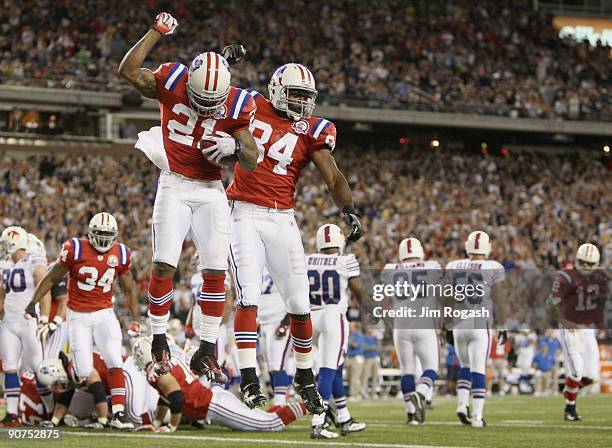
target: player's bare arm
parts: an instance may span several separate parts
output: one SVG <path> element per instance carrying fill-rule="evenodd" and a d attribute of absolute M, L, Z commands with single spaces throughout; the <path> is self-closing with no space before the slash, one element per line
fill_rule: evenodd
<path fill-rule="evenodd" d="M 239 144 L 241 149 L 237 154 L 238 161 L 242 167 L 248 170 L 253 170 L 257 166 L 258 150 L 257 146 L 250 131 L 248 129 L 244 129 L 233 134 L 233 136 Z"/>
<path fill-rule="evenodd" d="M 347 238 L 349 242 L 356 241 L 362 237 L 363 231 L 355 209 L 350 188 L 346 179 L 338 167 L 329 149 L 322 149 L 312 154 L 312 160 L 319 171 L 323 179 L 326 184 L 334 202 L 343 212 L 345 222 L 351 227 L 351 231 Z"/>
<path fill-rule="evenodd" d="M 155 384 L 156 387 L 160 393 L 160 397 L 164 396 L 165 404 L 157 407 L 156 419 L 161 423 L 169 408 L 171 414 L 169 427 L 172 431 L 176 429 L 180 423 L 182 415 L 182 407 L 184 400 L 183 394 L 179 384 L 175 378 L 170 374 L 159 376 L 159 378 Z"/>
<path fill-rule="evenodd" d="M 37 284 L 31 301 L 26 311 L 30 314 L 34 310 L 34 306 L 46 295 L 49 293 L 54 283 L 58 281 L 68 272 L 68 268 L 64 267 L 60 263 L 56 262 Z"/>
<path fill-rule="evenodd" d="M 139 311 L 138 294 L 136 286 L 131 272 L 129 272 L 124 275 L 119 276 L 118 280 L 121 288 L 125 296 L 126 301 L 126 305 L 131 315 L 133 321 L 137 322 L 139 318 Z"/>
<path fill-rule="evenodd" d="M 355 301 L 360 305 L 362 303 L 363 291 L 363 285 L 360 277 L 358 276 L 349 278 L 348 283 L 349 288 Z"/>
<path fill-rule="evenodd" d="M 155 77 L 152 71 L 142 67 L 142 64 L 151 50 L 160 39 L 165 35 L 171 34 L 177 26 L 176 20 L 170 15 L 166 13 L 161 13 L 156 18 L 155 24 L 147 32 L 126 54 L 119 67 L 118 73 L 129 82 L 144 96 L 150 98 L 155 98 L 157 85 Z"/>

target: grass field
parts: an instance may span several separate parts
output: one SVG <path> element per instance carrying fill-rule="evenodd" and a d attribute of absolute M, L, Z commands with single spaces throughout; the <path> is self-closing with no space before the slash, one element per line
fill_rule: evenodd
<path fill-rule="evenodd" d="M 596 395 L 579 398 L 579 410 L 584 420 L 577 423 L 563 422 L 563 401 L 561 397 L 536 398 L 532 397 L 520 397 L 491 398 L 487 400 L 485 411 L 487 427 L 480 429 L 462 426 L 457 419 L 454 412 L 456 404 L 454 400 L 445 398 L 436 399 L 433 410 L 429 410 L 426 425 L 415 427 L 406 425 L 403 402 L 396 400 L 384 400 L 356 403 L 350 406 L 353 416 L 369 425 L 366 431 L 333 440 L 309 440 L 309 420 L 305 419 L 289 426 L 283 433 L 239 433 L 211 426 L 204 430 L 182 429 L 172 434 L 124 433 L 113 431 L 86 432 L 82 430 L 74 431 L 65 430 L 62 442 L 7 442 L 5 437 L 0 442 L 1 447 L 54 446 L 99 448 L 140 447 L 154 448 L 191 447 L 297 446 L 384 447 L 421 447 L 425 446 L 523 448 L 529 447 L 578 448 L 612 447 L 612 395 Z"/>

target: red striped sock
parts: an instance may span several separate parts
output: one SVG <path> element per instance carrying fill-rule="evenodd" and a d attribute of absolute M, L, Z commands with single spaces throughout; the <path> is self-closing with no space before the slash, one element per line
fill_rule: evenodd
<path fill-rule="evenodd" d="M 123 411 L 125 406 L 125 380 L 122 368 L 112 368 L 108 370 L 108 383 L 111 393 L 112 413 Z"/>
<path fill-rule="evenodd" d="M 217 275 L 203 274 L 203 284 L 199 299 L 199 305 L 202 312 L 202 318 L 200 332 L 200 339 L 215 344 L 217 340 L 225 303 L 225 274 Z"/>
<path fill-rule="evenodd" d="M 286 426 L 287 425 L 298 419 L 302 417 L 307 414 L 306 408 L 303 402 L 298 403 L 292 403 L 288 405 L 280 407 L 274 411 L 283 422 Z"/>
<path fill-rule="evenodd" d="M 574 402 L 576 399 L 579 389 L 580 383 L 580 379 L 571 376 L 567 376 L 566 380 L 564 392 L 564 396 L 567 401 Z"/>
<path fill-rule="evenodd" d="M 160 277 L 152 273 L 150 277 L 150 281 L 148 290 L 149 310 L 150 315 L 157 316 L 165 316 L 169 311 L 173 298 L 173 281 L 172 277 Z"/>
<path fill-rule="evenodd" d="M 308 315 L 306 320 L 299 320 L 292 317 L 290 319 L 290 329 L 294 350 L 296 365 L 296 369 L 311 369 L 313 365 L 312 352 L 312 323 L 310 315 Z"/>
<path fill-rule="evenodd" d="M 249 309 L 237 308 L 234 321 L 234 330 L 236 345 L 238 353 L 238 361 L 240 369 L 255 368 L 257 363 L 256 357 L 257 335 L 257 321 L 256 323 L 257 312 L 256 308 Z"/>

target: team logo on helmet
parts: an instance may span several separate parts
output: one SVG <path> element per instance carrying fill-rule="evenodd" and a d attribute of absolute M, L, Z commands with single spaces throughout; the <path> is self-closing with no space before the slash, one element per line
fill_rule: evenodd
<path fill-rule="evenodd" d="M 300 120 L 300 121 L 295 122 L 292 124 L 292 128 L 296 133 L 301 134 L 307 134 L 309 129 L 309 124 L 308 122 L 304 120 Z"/>
<path fill-rule="evenodd" d="M 193 60 L 192 65 L 192 70 L 195 70 L 201 67 L 203 63 L 203 59 L 202 55 L 199 55 Z"/>
<path fill-rule="evenodd" d="M 9 232 L 8 231 L 8 236 L 12 238 L 14 238 L 18 236 L 19 236 L 19 232 L 18 232 L 14 230 L 13 230 Z"/>
<path fill-rule="evenodd" d="M 112 255 L 108 257 L 107 264 L 111 267 L 116 267 L 118 264 L 118 260 L 117 256 L 113 255 Z"/>
<path fill-rule="evenodd" d="M 224 104 L 223 106 L 219 108 L 214 112 L 213 117 L 216 120 L 222 120 L 227 118 L 227 106 Z"/>

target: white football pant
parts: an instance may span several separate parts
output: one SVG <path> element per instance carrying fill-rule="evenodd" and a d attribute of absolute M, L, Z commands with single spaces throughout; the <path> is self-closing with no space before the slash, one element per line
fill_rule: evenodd
<path fill-rule="evenodd" d="M 439 349 L 437 333 L 435 329 L 393 329 L 393 340 L 400 364 L 402 375 L 412 375 L 419 376 L 425 370 L 432 370 L 438 373 L 439 363 Z"/>
<path fill-rule="evenodd" d="M 599 348 L 597 342 L 594 329 L 561 329 L 561 338 L 564 354 L 564 364 L 574 378 L 580 379 L 584 377 L 597 381 L 600 376 Z"/>
<path fill-rule="evenodd" d="M 313 311 L 311 315 L 313 328 L 313 343 L 317 348 L 317 364 L 319 368 L 326 368 L 335 370 L 344 363 L 344 356 L 348 346 L 349 328 L 348 322 L 346 316 L 336 307 L 325 307 L 320 309 Z"/>
<path fill-rule="evenodd" d="M 36 319 L 23 317 L 13 317 L 9 320 L 4 320 L 0 322 L 0 357 L 2 361 L 3 370 L 7 372 L 18 371 L 20 366 L 20 361 L 23 357 L 24 365 L 36 372 L 39 365 L 42 361 L 42 357 L 43 351 L 41 342 L 36 337 L 37 324 Z"/>
<path fill-rule="evenodd" d="M 488 329 L 454 329 L 453 334 L 456 351 L 460 364 L 462 368 L 469 368 L 471 372 L 486 375 L 486 363 L 490 350 L 492 339 L 492 331 Z"/>

